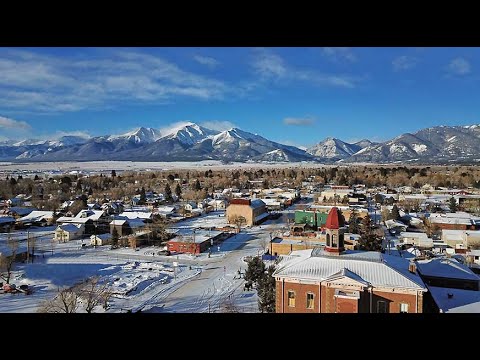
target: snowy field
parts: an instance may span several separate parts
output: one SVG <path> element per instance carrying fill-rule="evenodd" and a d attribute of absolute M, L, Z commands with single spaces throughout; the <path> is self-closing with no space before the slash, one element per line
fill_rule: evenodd
<path fill-rule="evenodd" d="M 0 162 L 0 173 L 23 172 L 29 173 L 46 172 L 64 173 L 81 171 L 84 172 L 107 172 L 114 169 L 117 171 L 127 171 L 131 170 L 138 171 L 154 171 L 176 169 L 202 169 L 206 168 L 214 170 L 232 169 L 265 168 L 311 168 L 335 166 L 333 165 L 325 165 L 311 162 L 273 163 L 235 163 L 224 164 L 220 161 L 214 160 L 205 160 L 207 161 L 189 162 L 144 162 L 122 161 L 102 161 L 80 162 L 30 162 L 22 163 Z"/>

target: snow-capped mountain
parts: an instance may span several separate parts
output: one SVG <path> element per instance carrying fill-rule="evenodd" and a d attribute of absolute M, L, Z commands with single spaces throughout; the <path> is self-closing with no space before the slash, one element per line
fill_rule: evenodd
<path fill-rule="evenodd" d="M 472 125 L 470 126 L 438 126 L 424 129 L 412 134 L 406 133 L 386 142 L 369 146 L 359 151 L 345 161 L 352 162 L 391 162 L 414 161 L 430 163 L 437 163 L 461 161 L 473 161 L 480 158 L 480 125 Z"/>
<path fill-rule="evenodd" d="M 378 143 L 373 142 L 367 139 L 363 139 L 359 141 L 354 143 L 353 145 L 357 145 L 358 146 L 362 149 L 363 149 L 369 146 L 377 145 Z"/>
<path fill-rule="evenodd" d="M 141 127 L 137 129 L 127 133 L 120 135 L 113 135 L 108 137 L 108 141 L 116 141 L 121 140 L 133 142 L 137 144 L 151 143 L 161 138 L 161 134 L 159 130 L 150 128 Z"/>
<path fill-rule="evenodd" d="M 355 144 L 350 144 L 338 139 L 331 137 L 329 137 L 321 142 L 307 149 L 307 152 L 317 157 L 322 158 L 331 159 L 333 160 L 346 159 L 363 148 L 359 145 Z"/>
<path fill-rule="evenodd" d="M 113 159 L 123 159 L 127 157 L 133 160 L 148 159 L 152 161 L 195 161 L 211 159 L 231 161 L 245 161 L 254 159 L 274 150 L 280 149 L 285 152 L 291 161 L 301 161 L 305 160 L 315 161 L 314 157 L 299 149 L 292 146 L 283 145 L 266 139 L 258 135 L 254 134 L 235 128 L 220 132 L 208 129 L 195 124 L 188 124 L 180 128 L 154 142 L 127 154 L 123 153 L 118 153 L 113 155 Z"/>
<path fill-rule="evenodd" d="M 287 162 L 309 161 L 326 162 L 404 162 L 443 163 L 480 161 L 480 125 L 460 126 L 440 126 L 423 129 L 415 133 L 406 133 L 382 143 L 374 143 L 366 139 L 352 144 L 333 138 L 328 138 L 305 151 L 296 147 L 281 144 L 252 133 L 237 128 L 233 128 L 221 132 L 203 127 L 193 123 L 187 123 L 162 133 L 155 129 L 142 127 L 122 135 L 108 135 L 89 138 L 80 136 L 65 136 L 52 140 L 38 140 L 32 139 L 19 141 L 9 140 L 0 143 L 0 161 L 82 161 L 105 160 L 158 161 L 185 161 L 218 160 L 242 162 L 246 161 Z"/>
<path fill-rule="evenodd" d="M 165 138 L 171 139 L 175 139 L 183 144 L 188 145 L 194 145 L 194 144 L 219 133 L 218 131 L 208 129 L 204 127 L 198 125 L 194 123 L 188 123 L 184 125 L 173 129 L 169 133 L 165 135 Z"/>

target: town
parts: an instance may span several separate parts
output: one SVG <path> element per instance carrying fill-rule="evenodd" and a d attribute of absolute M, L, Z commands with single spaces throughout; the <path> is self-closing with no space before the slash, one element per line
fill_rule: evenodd
<path fill-rule="evenodd" d="M 431 313 L 480 312 L 480 170 L 474 166 L 368 165 L 284 166 L 204 168 L 146 169 L 139 171 L 119 169 L 82 170 L 82 163 L 73 171 L 0 170 L 0 312 L 117 313 L 126 312 L 275 313 Z"/>

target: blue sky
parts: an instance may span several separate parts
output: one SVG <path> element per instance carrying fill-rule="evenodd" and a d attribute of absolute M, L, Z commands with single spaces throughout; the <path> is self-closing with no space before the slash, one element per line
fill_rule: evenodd
<path fill-rule="evenodd" d="M 466 125 L 479 123 L 480 96 L 480 48 L 336 48 L 0 48 L 0 140 L 26 138 L 50 138 L 65 134 L 88 134 L 92 136 L 123 133 L 140 126 L 165 128 L 177 123 L 191 121 L 221 130 L 234 126 L 283 143 L 300 146 L 310 146 L 330 135 L 349 142 L 367 138 L 378 141 L 386 140 L 405 132 L 413 132 L 422 128 L 437 125 Z"/>

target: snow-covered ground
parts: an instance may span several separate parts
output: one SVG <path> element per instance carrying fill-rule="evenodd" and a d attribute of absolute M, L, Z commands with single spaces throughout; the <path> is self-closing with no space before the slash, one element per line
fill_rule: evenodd
<path fill-rule="evenodd" d="M 59 288 L 69 287 L 92 276 L 98 276 L 110 285 L 115 294 L 110 302 L 108 312 L 140 311 L 145 312 L 224 312 L 227 305 L 239 312 L 258 312 L 257 297 L 256 290 L 243 291 L 244 280 L 240 274 L 245 272 L 247 265 L 243 260 L 246 256 L 259 255 L 264 251 L 263 247 L 270 239 L 271 234 L 286 227 L 281 218 L 274 220 L 268 220 L 260 226 L 255 226 L 242 229 L 241 233 L 232 236 L 220 244 L 220 249 L 214 247 L 210 257 L 206 253 L 195 255 L 182 254 L 170 256 L 158 256 L 159 247 L 141 247 L 136 251 L 132 249 L 122 249 L 110 250 L 110 246 L 82 247 L 86 240 L 78 240 L 57 244 L 53 248 L 51 240 L 53 228 L 43 228 L 28 230 L 39 235 L 35 262 L 29 264 L 17 263 L 11 282 L 17 285 L 28 284 L 33 290 L 32 295 L 0 293 L 0 312 L 36 312 L 43 301 L 54 297 Z M 173 226 L 185 228 L 213 227 L 226 225 L 226 219 L 217 212 L 178 223 Z M 21 237 L 27 234 L 15 232 L 15 236 Z M 174 271 L 174 262 L 179 264 Z"/>
<path fill-rule="evenodd" d="M 55 173 L 82 172 L 82 173 L 103 172 L 107 172 L 114 169 L 117 171 L 153 171 L 175 169 L 201 169 L 207 167 L 211 170 L 261 168 L 296 168 L 307 167 L 311 168 L 324 167 L 332 167 L 336 165 L 323 165 L 318 163 L 308 162 L 274 163 L 236 163 L 224 164 L 220 161 L 216 160 L 207 160 L 195 162 L 144 162 L 122 161 L 101 161 L 79 162 L 29 162 L 22 163 L 0 162 L 0 173 L 42 173 L 46 172 Z"/>

